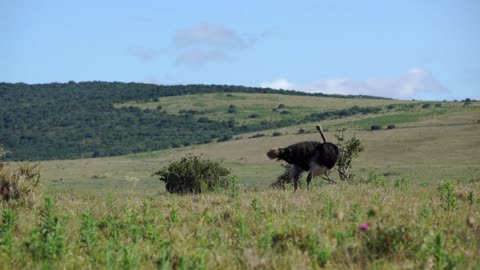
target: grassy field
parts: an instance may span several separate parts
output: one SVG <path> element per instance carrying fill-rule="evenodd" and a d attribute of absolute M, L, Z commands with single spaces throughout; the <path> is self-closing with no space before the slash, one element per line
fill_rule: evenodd
<path fill-rule="evenodd" d="M 283 119 L 302 119 L 306 116 L 312 113 L 342 109 L 346 109 L 356 106 L 362 107 L 373 106 L 385 106 L 391 104 L 415 104 L 419 102 L 409 101 L 386 100 L 376 99 L 353 99 L 299 96 L 293 96 L 269 94 L 258 94 L 236 93 L 227 94 L 221 93 L 216 94 L 186 95 L 179 96 L 165 97 L 161 98 L 159 102 L 134 102 L 119 104 L 115 105 L 118 107 L 127 107 L 132 106 L 144 109 L 155 109 L 160 106 L 169 113 L 179 113 L 182 111 L 194 110 L 200 112 L 199 117 L 206 117 L 213 120 L 235 119 L 240 124 L 259 122 L 264 120 L 271 121 L 277 121 Z M 235 105 L 238 111 L 234 114 L 228 112 L 229 105 Z M 281 113 L 286 111 L 289 113 Z"/>
<path fill-rule="evenodd" d="M 315 187 L 309 190 L 263 191 L 231 192 L 215 194 L 177 196 L 173 195 L 151 196 L 107 195 L 102 199 L 76 195 L 75 193 L 55 194 L 55 199 L 33 209 L 16 208 L 13 213 L 5 210 L 6 204 L 0 205 L 4 217 L 0 238 L 8 241 L 0 241 L 0 268 L 7 269 L 156 269 L 414 269 L 479 269 L 478 253 L 480 249 L 480 216 L 479 181 L 455 181 L 442 184 L 419 186 L 403 180 L 385 183 L 377 180 L 360 185 L 342 184 Z M 12 222 L 4 222 L 13 214 Z"/>
<path fill-rule="evenodd" d="M 303 187 L 294 194 L 290 186 L 285 190 L 273 190 L 268 187 L 283 170 L 279 162 L 269 160 L 265 154 L 268 149 L 306 140 L 320 140 L 312 124 L 265 131 L 263 137 L 249 138 L 256 133 L 241 135 L 231 141 L 108 158 L 47 161 L 39 162 L 46 199 L 36 198 L 33 207 L 15 206 L 0 200 L 2 219 L 0 226 L 0 269 L 234 269 L 479 269 L 480 242 L 480 107 L 476 102 L 469 106 L 453 103 L 442 103 L 442 107 L 423 108 L 419 105 L 410 110 L 387 110 L 377 115 L 359 115 L 322 122 L 329 140 L 335 142 L 335 128 L 347 127 L 347 137 L 355 136 L 360 139 L 366 150 L 353 163 L 358 182 L 351 184 L 340 182 L 336 173 L 332 174 L 338 184 L 329 184 L 318 178 L 310 189 Z M 217 193 L 181 196 L 168 194 L 153 173 L 170 162 L 187 155 L 201 155 L 229 167 L 240 184 L 240 189 L 232 189 Z M 247 105 L 248 94 L 212 95 L 188 98 L 195 109 L 203 108 L 213 115 L 218 108 L 208 104 L 207 99 L 224 99 L 223 110 L 235 99 Z M 269 111 L 279 104 L 285 104 L 287 109 L 304 104 L 317 104 L 310 98 L 285 96 L 285 100 L 264 101 Z M 335 100 L 327 103 L 328 108 L 343 108 L 351 106 L 372 106 L 371 100 Z M 173 111 L 185 108 L 178 96 L 159 101 L 166 110 Z M 368 127 L 374 124 L 382 125 L 395 124 L 396 129 L 369 132 Z M 376 100 L 377 105 L 387 106 L 393 101 Z M 308 131 L 298 135 L 300 127 Z M 272 136 L 273 132 L 280 132 L 282 136 Z M 159 106 L 147 103 L 138 106 Z M 244 109 L 239 102 L 239 111 Z M 8 164 L 13 168 L 18 164 Z"/>
<path fill-rule="evenodd" d="M 415 182 L 420 183 L 437 182 L 441 180 L 457 178 L 467 178 L 479 175 L 480 169 L 477 162 L 480 158 L 480 128 L 476 122 L 480 117 L 480 106 L 465 108 L 457 106 L 448 113 L 441 111 L 435 115 L 431 111 L 419 116 L 419 112 L 413 112 L 416 116 L 410 121 L 404 121 L 405 111 L 397 114 L 386 113 L 382 115 L 365 115 L 321 122 L 329 131 L 325 134 L 333 142 L 336 127 L 348 127 L 347 136 L 356 135 L 365 146 L 365 150 L 354 164 L 354 172 L 365 177 L 372 172 L 380 174 L 401 175 L 411 178 Z M 260 189 L 266 189 L 282 171 L 280 164 L 269 160 L 265 154 L 270 148 L 279 147 L 306 140 L 319 140 L 319 135 L 314 130 L 314 124 L 260 132 L 267 136 L 249 139 L 253 134 L 244 134 L 231 141 L 144 153 L 134 154 L 120 157 L 73 160 L 50 161 L 40 162 L 43 178 L 47 191 L 74 191 L 78 193 L 103 194 L 108 191 L 155 194 L 164 190 L 162 185 L 152 174 L 172 160 L 188 155 L 203 155 L 207 158 L 221 162 L 237 176 L 243 186 L 254 186 Z M 371 132 L 366 127 L 374 123 L 396 123 L 396 129 Z M 298 134 L 298 128 L 304 128 L 312 133 Z M 281 132 L 282 136 L 271 136 L 274 131 Z M 134 177 L 139 181 L 129 181 Z"/>

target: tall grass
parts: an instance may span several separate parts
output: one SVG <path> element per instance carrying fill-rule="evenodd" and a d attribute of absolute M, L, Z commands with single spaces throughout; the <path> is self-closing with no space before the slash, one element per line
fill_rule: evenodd
<path fill-rule="evenodd" d="M 222 193 L 191 195 L 159 195 L 148 200 L 112 194 L 103 199 L 60 195 L 47 199 L 40 211 L 24 208 L 9 210 L 2 205 L 4 215 L 0 228 L 0 268 L 13 268 L 30 269 L 42 267 L 54 268 L 159 269 L 300 269 L 403 268 L 466 269 L 480 267 L 476 254 L 480 247 L 480 228 L 476 222 L 480 217 L 479 182 L 449 182 L 448 186 L 416 185 L 409 181 L 383 179 L 361 184 L 346 184 L 326 185 L 296 192 L 275 190 L 257 192 L 236 189 Z M 455 208 L 449 208 L 452 200 L 449 196 L 455 196 Z"/>
<path fill-rule="evenodd" d="M 38 165 L 22 164 L 15 168 L 7 166 L 0 162 L 0 202 L 8 203 L 11 207 L 22 206 L 26 206 L 33 207 L 38 202 L 42 195 L 43 191 L 40 180 L 40 170 Z"/>

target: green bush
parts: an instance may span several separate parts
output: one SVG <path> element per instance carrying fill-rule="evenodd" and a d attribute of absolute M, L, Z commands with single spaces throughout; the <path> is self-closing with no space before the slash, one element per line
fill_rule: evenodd
<path fill-rule="evenodd" d="M 224 136 L 220 138 L 219 138 L 217 142 L 225 142 L 233 139 L 233 136 L 227 135 Z"/>
<path fill-rule="evenodd" d="M 262 133 L 258 133 L 253 135 L 247 138 L 250 138 L 248 139 L 255 138 L 263 137 L 266 135 Z"/>
<path fill-rule="evenodd" d="M 237 107 L 235 105 L 231 104 L 232 105 L 229 105 L 227 112 L 233 114 L 237 112 Z"/>
<path fill-rule="evenodd" d="M 353 160 L 358 157 L 360 153 L 364 150 L 364 148 L 360 140 L 354 136 L 349 139 L 346 138 L 345 134 L 346 128 L 336 130 L 335 136 L 337 140 L 336 146 L 338 146 L 340 153 L 340 157 L 337 162 L 336 166 L 339 176 L 341 180 L 348 181 L 353 180 L 354 176 L 351 172 L 352 164 Z"/>
<path fill-rule="evenodd" d="M 290 183 L 291 183 L 290 175 L 292 174 L 292 170 L 294 169 L 294 166 L 290 164 L 283 164 L 281 165 L 284 169 L 283 173 L 277 177 L 277 180 L 271 184 L 271 188 L 285 189 L 286 185 Z"/>
<path fill-rule="evenodd" d="M 370 128 L 371 131 L 380 130 L 382 130 L 382 126 L 378 125 L 372 125 Z"/>
<path fill-rule="evenodd" d="M 188 157 L 184 157 L 179 161 L 173 161 L 167 166 L 156 172 L 155 175 L 159 176 L 160 181 L 166 182 L 165 183 L 166 190 L 171 193 L 178 193 L 182 194 L 187 193 L 199 193 L 218 190 L 219 189 L 228 189 L 233 183 L 230 176 L 230 170 L 223 167 L 217 162 L 205 160 L 198 156 L 190 156 Z"/>

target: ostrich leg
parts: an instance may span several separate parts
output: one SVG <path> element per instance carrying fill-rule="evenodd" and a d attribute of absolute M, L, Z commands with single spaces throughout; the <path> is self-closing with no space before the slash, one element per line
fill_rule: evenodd
<path fill-rule="evenodd" d="M 298 184 L 299 178 L 303 171 L 302 169 L 297 166 L 293 166 L 293 167 L 290 172 L 290 175 L 293 182 L 294 187 L 294 191 L 296 191 L 298 188 Z"/>
<path fill-rule="evenodd" d="M 307 188 L 308 190 L 311 181 L 313 177 L 312 175 L 312 171 L 309 171 L 308 174 L 306 181 L 307 181 Z"/>

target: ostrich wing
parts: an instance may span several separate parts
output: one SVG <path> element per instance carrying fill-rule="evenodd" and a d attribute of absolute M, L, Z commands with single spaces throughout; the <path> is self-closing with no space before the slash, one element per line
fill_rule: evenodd
<path fill-rule="evenodd" d="M 323 144 L 313 141 L 306 141 L 287 146 L 286 148 L 282 148 L 280 153 L 279 158 L 286 161 L 286 162 L 291 164 L 296 165 L 306 171 L 308 171 L 310 167 L 310 163 L 315 156 L 319 147 Z"/>

